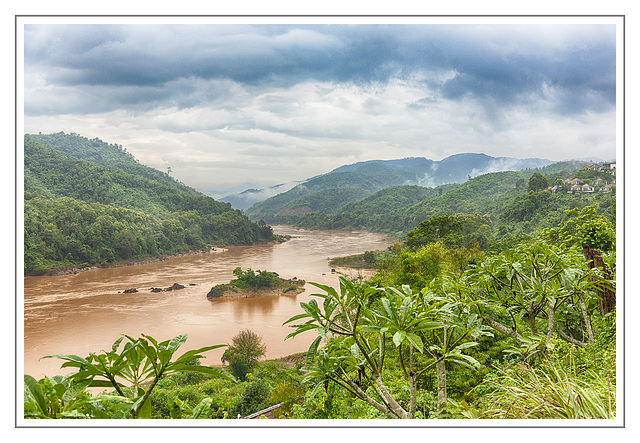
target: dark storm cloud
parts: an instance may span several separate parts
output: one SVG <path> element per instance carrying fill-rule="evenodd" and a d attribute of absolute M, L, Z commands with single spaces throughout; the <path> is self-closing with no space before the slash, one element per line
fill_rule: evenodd
<path fill-rule="evenodd" d="M 567 26 L 555 37 L 551 28 L 522 25 L 529 30 L 523 34 L 518 26 L 499 26 L 490 28 L 443 25 L 317 25 L 301 26 L 265 25 L 26 25 L 25 30 L 25 75 L 38 73 L 46 86 L 77 90 L 82 97 L 98 96 L 101 111 L 143 103 L 147 106 L 168 105 L 187 107 L 220 97 L 207 86 L 195 92 L 183 80 L 229 80 L 258 87 L 288 87 L 303 81 L 370 83 L 386 83 L 390 78 L 407 79 L 422 78 L 426 86 L 452 101 L 471 96 L 488 106 L 508 106 L 544 100 L 558 113 L 600 112 L 615 105 L 615 26 Z M 27 99 L 27 112 L 46 113 L 54 110 Z M 68 105 L 86 113 L 86 100 L 69 97 Z"/>

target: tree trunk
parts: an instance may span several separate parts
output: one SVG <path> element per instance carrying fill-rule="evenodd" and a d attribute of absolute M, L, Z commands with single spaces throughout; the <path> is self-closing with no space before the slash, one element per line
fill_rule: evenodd
<path fill-rule="evenodd" d="M 388 419 L 394 419 L 399 418 L 387 405 L 376 401 L 367 394 L 355 383 L 350 380 L 347 380 L 347 385 L 351 388 L 351 392 L 357 397 L 364 401 L 375 408 L 381 412 L 385 414 Z"/>
<path fill-rule="evenodd" d="M 526 320 L 532 334 L 537 336 L 538 334 L 537 326 L 536 321 L 536 316 L 532 311 L 531 309 L 527 312 L 526 319 Z"/>
<path fill-rule="evenodd" d="M 410 397 L 409 418 L 415 418 L 415 415 L 417 407 L 417 382 L 415 373 L 410 373 L 409 377 Z"/>
<path fill-rule="evenodd" d="M 594 339 L 594 335 L 593 330 L 588 314 L 586 305 L 583 299 L 580 296 L 579 303 L 580 309 L 582 314 L 584 323 L 585 323 L 585 327 L 587 331 L 588 342 L 593 344 Z"/>
<path fill-rule="evenodd" d="M 552 338 L 555 330 L 555 308 L 552 303 L 547 303 L 548 313 L 548 327 L 545 345 L 545 349 L 547 347 L 546 346 Z"/>
<path fill-rule="evenodd" d="M 614 310 L 616 306 L 616 293 L 612 290 L 606 285 L 599 285 L 597 292 L 599 299 L 599 305 L 602 316 Z M 606 280 L 611 280 L 611 272 L 604 267 L 604 262 L 599 252 L 592 248 L 587 244 L 582 244 L 584 257 L 588 261 L 587 265 L 590 269 L 597 268 L 601 268 L 603 271 L 603 275 Z"/>
<path fill-rule="evenodd" d="M 443 359 L 436 363 L 437 385 L 437 391 L 438 395 L 437 400 L 437 409 L 439 410 L 445 407 L 447 402 L 446 376 L 445 360 Z"/>
<path fill-rule="evenodd" d="M 588 345 L 588 343 L 585 343 L 578 340 L 570 336 L 560 329 L 560 328 L 556 327 L 556 330 L 560 336 L 564 339 L 577 346 L 579 346 L 583 347 Z"/>
<path fill-rule="evenodd" d="M 410 419 L 414 418 L 406 411 L 402 408 L 388 391 L 381 378 L 380 375 L 375 375 L 374 379 L 376 391 L 383 401 L 389 408 L 398 418 L 405 419 Z"/>

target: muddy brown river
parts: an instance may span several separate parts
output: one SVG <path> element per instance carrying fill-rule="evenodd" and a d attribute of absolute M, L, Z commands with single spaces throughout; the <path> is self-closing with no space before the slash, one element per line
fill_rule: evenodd
<path fill-rule="evenodd" d="M 267 358 L 276 358 L 306 350 L 315 336 L 311 331 L 291 339 L 283 340 L 292 329 L 281 324 L 302 311 L 298 303 L 310 300 L 310 293 L 322 292 L 307 283 L 303 294 L 207 300 L 206 295 L 212 286 L 232 280 L 234 268 L 275 271 L 283 278 L 294 278 L 337 286 L 339 274 L 332 274 L 327 258 L 360 253 L 369 250 L 385 249 L 391 241 L 382 235 L 358 231 L 309 231 L 286 226 L 274 226 L 274 232 L 293 236 L 290 241 L 279 244 L 229 248 L 228 251 L 184 256 L 154 263 L 92 270 L 73 275 L 24 278 L 24 372 L 37 378 L 72 372 L 67 369 L 60 369 L 61 360 L 40 358 L 52 354 L 76 354 L 82 356 L 108 348 L 122 334 L 137 336 L 144 333 L 162 341 L 184 333 L 190 336 L 178 353 L 208 345 L 230 343 L 234 335 L 246 328 L 260 334 L 267 349 Z M 208 351 L 203 364 L 220 364 L 221 350 Z M 187 286 L 181 290 L 157 293 L 150 292 L 151 287 L 167 288 L 175 283 Z M 138 293 L 121 293 L 128 288 L 138 288 Z M 348 274 L 357 275 L 357 271 L 340 270 Z"/>

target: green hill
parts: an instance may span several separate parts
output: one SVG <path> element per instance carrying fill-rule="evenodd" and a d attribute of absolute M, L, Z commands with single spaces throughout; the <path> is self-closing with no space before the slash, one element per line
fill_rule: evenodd
<path fill-rule="evenodd" d="M 247 215 L 254 220 L 262 219 L 270 223 L 289 223 L 306 214 L 320 212 L 327 215 L 333 215 L 343 212 L 343 205 L 361 200 L 379 191 L 390 187 L 416 185 L 432 187 L 454 183 L 463 183 L 474 177 L 497 171 L 520 171 L 546 167 L 551 162 L 543 159 L 518 159 L 502 157 L 492 157 L 484 154 L 464 153 L 450 156 L 440 161 L 435 161 L 420 157 L 389 160 L 372 160 L 339 167 L 328 173 L 302 183 L 286 192 L 256 203 L 247 210 Z"/>
<path fill-rule="evenodd" d="M 140 164 L 120 146 L 71 134 L 58 133 L 49 135 L 26 135 L 24 143 L 25 255 L 25 274 L 44 273 L 56 268 L 102 264 L 200 249 L 212 245 L 247 244 L 275 240 L 272 229 L 263 223 L 253 223 L 243 214 L 226 203 L 219 202 L 173 179 L 166 174 Z"/>
<path fill-rule="evenodd" d="M 270 223 L 285 223 L 289 216 L 298 215 L 319 211 L 329 214 L 336 214 L 341 207 L 347 203 L 360 200 L 382 189 L 403 184 L 416 178 L 415 173 L 406 171 L 397 170 L 380 163 L 364 164 L 353 171 L 337 172 L 320 176 L 309 180 L 283 193 L 258 203 L 247 210 L 247 214 L 252 220 L 262 219 Z"/>
<path fill-rule="evenodd" d="M 363 229 L 390 234 L 400 239 L 425 220 L 444 215 L 465 214 L 486 216 L 490 224 L 491 234 L 484 244 L 489 245 L 502 244 L 535 234 L 537 230 L 557 226 L 568 219 L 565 210 L 593 205 L 600 207 L 599 212 L 611 218 L 615 217 L 615 192 L 603 193 L 568 193 L 564 190 L 554 193 L 547 191 L 529 191 L 528 181 L 535 172 L 550 172 L 548 177 L 551 183 L 558 175 L 566 177 L 577 174 L 570 164 L 564 164 L 532 170 L 497 172 L 477 176 L 461 184 L 449 184 L 431 188 L 416 186 L 399 186 L 383 189 L 363 199 L 345 204 L 335 213 L 327 213 L 319 210 L 302 214 L 292 214 L 278 216 L 282 223 L 311 228 L 336 229 Z M 573 169 L 573 173 L 569 173 L 566 169 Z"/>

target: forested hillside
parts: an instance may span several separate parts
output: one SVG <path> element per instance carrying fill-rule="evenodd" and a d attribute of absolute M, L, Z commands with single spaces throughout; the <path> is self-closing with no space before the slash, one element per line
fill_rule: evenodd
<path fill-rule="evenodd" d="M 248 217 L 255 220 L 262 219 L 274 223 L 286 223 L 290 215 L 300 216 L 312 212 L 322 212 L 326 214 L 345 212 L 342 207 L 346 204 L 360 200 L 378 191 L 391 187 L 417 185 L 427 187 L 435 187 L 446 184 L 462 183 L 473 177 L 490 172 L 510 170 L 522 170 L 543 167 L 549 164 L 549 160 L 537 159 L 519 159 L 500 157 L 496 158 L 483 154 L 466 153 L 453 155 L 440 161 L 435 161 L 424 158 L 409 158 L 390 160 L 372 160 L 339 167 L 328 173 L 308 180 L 288 191 L 255 204 L 247 210 Z"/>
<path fill-rule="evenodd" d="M 120 146 L 71 134 L 58 133 L 49 135 L 26 135 L 24 145 L 24 214 L 25 274 L 37 274 L 68 266 L 85 266 L 200 249 L 210 245 L 249 244 L 274 240 L 272 229 L 263 223 L 253 223 L 243 214 L 226 203 L 219 202 L 173 179 L 166 174 L 140 164 Z"/>
<path fill-rule="evenodd" d="M 309 228 L 338 229 L 363 229 L 391 234 L 400 239 L 425 220 L 444 215 L 465 214 L 477 214 L 486 217 L 490 229 L 482 243 L 488 248 L 500 248 L 515 244 L 524 238 L 531 238 L 539 230 L 550 227 L 554 227 L 567 220 L 567 210 L 595 205 L 599 214 L 615 220 L 615 186 L 611 191 L 595 192 L 569 192 L 566 185 L 555 192 L 530 187 L 531 177 L 542 177 L 544 183 L 551 185 L 569 177 L 587 175 L 576 169 L 583 164 L 579 162 L 564 162 L 533 170 L 497 172 L 477 176 L 461 184 L 450 184 L 429 188 L 417 186 L 399 186 L 386 188 L 362 199 L 344 204 L 336 211 L 281 211 L 277 215 L 265 218 L 271 223 L 292 224 Z M 605 173 L 599 173 L 609 180 L 613 179 Z"/>
<path fill-rule="evenodd" d="M 301 215 L 309 212 L 320 211 L 330 214 L 334 213 L 342 206 L 347 203 L 360 200 L 384 188 L 401 185 L 416 178 L 415 172 L 400 171 L 378 163 L 364 165 L 353 171 L 337 172 L 316 177 L 293 188 L 288 191 L 253 205 L 247 212 L 248 216 L 252 219 L 278 220 L 289 215 Z"/>

